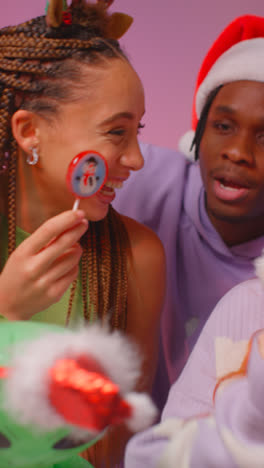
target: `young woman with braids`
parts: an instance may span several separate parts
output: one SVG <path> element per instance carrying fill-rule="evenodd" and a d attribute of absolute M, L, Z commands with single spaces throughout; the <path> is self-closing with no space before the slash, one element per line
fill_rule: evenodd
<path fill-rule="evenodd" d="M 110 205 L 115 195 L 115 189 L 121 187 L 132 171 L 140 169 L 144 164 L 138 144 L 137 136 L 144 110 L 144 94 L 141 82 L 121 50 L 116 39 L 128 28 L 129 18 L 120 14 L 108 15 L 106 9 L 110 2 L 100 2 L 96 5 L 74 0 L 68 7 L 64 2 L 50 2 L 47 17 L 36 18 L 18 26 L 3 28 L 0 33 L 0 140 L 1 184 L 0 188 L 1 240 L 0 309 L 1 320 L 36 320 L 73 326 L 81 321 L 88 322 L 98 319 L 110 323 L 111 327 L 124 330 L 137 341 L 143 355 L 143 379 L 139 384 L 140 388 L 150 389 L 156 361 L 159 315 L 164 289 L 164 255 L 161 243 L 151 231 L 132 220 L 117 214 Z M 71 211 L 73 199 L 67 188 L 65 178 L 68 164 L 76 154 L 89 149 L 103 154 L 109 166 L 109 174 L 106 184 L 97 195 L 82 201 L 78 211 Z M 104 459 L 105 466 L 113 466 L 117 448 L 122 447 L 121 439 L 113 436 L 109 446 L 106 440 L 96 454 L 89 455 L 92 462 L 98 467 Z"/>

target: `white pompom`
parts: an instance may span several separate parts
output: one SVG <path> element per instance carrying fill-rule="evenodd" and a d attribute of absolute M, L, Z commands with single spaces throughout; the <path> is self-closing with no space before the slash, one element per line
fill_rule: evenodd
<path fill-rule="evenodd" d="M 141 394 L 132 392 L 125 396 L 125 400 L 131 405 L 132 409 L 132 415 L 126 422 L 127 427 L 134 432 L 143 430 L 147 428 L 154 422 L 156 418 L 158 413 L 157 409 L 151 399 L 147 394 Z"/>
<path fill-rule="evenodd" d="M 254 263 L 255 269 L 256 274 L 263 284 L 264 286 L 264 251 L 262 251 L 262 255 L 256 259 L 255 259 Z"/>
<path fill-rule="evenodd" d="M 179 149 L 189 160 L 194 161 L 194 148 L 191 150 L 190 150 L 195 133 L 193 130 L 189 130 L 180 138 L 178 146 Z"/>

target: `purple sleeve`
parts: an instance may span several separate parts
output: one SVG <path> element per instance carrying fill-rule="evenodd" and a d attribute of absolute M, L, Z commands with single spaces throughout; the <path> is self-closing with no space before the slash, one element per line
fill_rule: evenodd
<path fill-rule="evenodd" d="M 249 468 L 264 466 L 264 400 L 263 396 L 264 386 L 264 361 L 259 352 L 257 342 L 257 338 L 255 336 L 253 344 L 248 366 L 247 376 L 238 378 L 230 383 L 223 389 L 219 388 L 216 395 L 215 406 L 213 417 L 199 422 L 197 430 L 197 434 L 192 447 L 192 451 L 190 468 L 206 468 L 213 467 L 220 468 L 251 467 Z"/>
<path fill-rule="evenodd" d="M 149 430 L 132 438 L 128 445 L 126 453 L 126 468 L 175 468 L 175 463 L 182 468 L 211 468 L 252 467 L 261 465 L 255 465 L 251 462 L 246 465 L 236 463 L 232 465 L 234 457 L 234 447 L 229 446 L 229 438 L 241 439 L 243 444 L 264 442 L 261 436 L 264 431 L 257 430 L 256 434 L 250 432 L 257 420 L 254 411 L 254 405 L 261 399 L 262 387 L 258 390 L 259 376 L 264 374 L 264 364 L 258 353 L 254 342 L 249 368 L 249 379 L 243 378 L 231 383 L 217 393 L 215 409 L 213 403 L 213 393 L 216 383 L 216 367 L 215 344 L 216 338 L 221 337 L 229 339 L 233 342 L 248 341 L 254 332 L 264 327 L 263 305 L 264 301 L 264 293 L 263 288 L 258 280 L 254 279 L 243 283 L 232 289 L 219 303 L 210 317 L 179 379 L 171 388 L 168 400 L 162 415 L 162 420 L 160 424 Z M 228 443 L 221 437 L 219 428 L 225 416 L 223 435 L 227 435 Z M 220 464 L 214 464 L 216 453 Z M 159 464 L 160 459 L 166 457 L 163 465 Z M 262 408 L 258 407 L 257 413 L 262 415 Z M 250 388 L 255 388 L 248 394 L 244 392 Z M 168 464 L 171 455 L 174 464 Z M 247 453 L 249 445 L 245 445 Z M 245 414 L 245 420 L 240 417 Z M 170 442 L 177 440 L 177 444 Z M 175 447 L 179 450 L 175 454 Z M 201 461 L 199 465 L 199 456 Z"/>
<path fill-rule="evenodd" d="M 121 190 L 116 192 L 116 197 L 113 203 L 113 207 L 122 214 L 130 217 L 148 226 L 163 237 L 164 233 L 166 239 L 166 232 L 169 221 L 170 230 L 177 226 L 178 218 L 182 202 L 182 196 L 186 175 L 186 171 L 189 164 L 184 156 L 176 151 L 144 143 L 140 143 L 140 147 L 144 160 L 144 167 L 139 171 L 131 171 L 129 179 L 124 184 Z"/>
<path fill-rule="evenodd" d="M 216 395 L 215 406 L 210 415 L 192 419 L 182 420 L 174 418 L 167 418 L 157 426 L 134 438 L 134 444 L 137 443 L 136 450 L 133 455 L 133 444 L 127 449 L 126 468 L 174 468 L 178 465 L 182 468 L 246 468 L 256 468 L 264 465 L 264 400 L 263 396 L 264 388 L 264 360 L 259 354 L 256 337 L 253 344 L 248 367 L 247 377 L 240 377 L 227 383 L 225 387 L 219 389 Z"/>
<path fill-rule="evenodd" d="M 183 155 L 172 150 L 141 142 L 140 146 L 145 162 L 144 167 L 140 171 L 132 172 L 129 178 L 124 184 L 121 190 L 116 192 L 116 197 L 113 203 L 113 207 L 122 214 L 130 217 L 147 226 L 155 232 L 161 240 L 164 246 L 166 254 L 167 280 L 167 293 L 164 303 L 161 324 L 161 349 L 159 356 L 158 372 L 154 384 L 153 395 L 159 408 L 163 408 L 167 397 L 170 385 L 179 374 L 183 367 L 188 353 L 184 345 L 185 336 L 184 321 L 181 316 L 181 311 L 178 307 L 178 295 L 175 286 L 177 282 L 177 271 L 176 264 L 180 219 L 183 207 L 184 194 L 186 189 L 189 171 L 192 166 Z M 169 338 L 169 330 L 173 330 L 173 336 Z M 177 330 L 177 336 L 175 339 L 175 330 Z"/>

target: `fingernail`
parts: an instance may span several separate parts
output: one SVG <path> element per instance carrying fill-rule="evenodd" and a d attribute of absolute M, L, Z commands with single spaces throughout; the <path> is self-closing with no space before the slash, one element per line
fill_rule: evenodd
<path fill-rule="evenodd" d="M 84 218 L 85 214 L 86 213 L 82 210 L 76 210 L 75 212 L 78 218 Z"/>
<path fill-rule="evenodd" d="M 80 224 L 82 224 L 86 226 L 87 227 L 88 227 L 88 223 L 89 224 L 87 219 L 85 217 L 81 222 Z"/>

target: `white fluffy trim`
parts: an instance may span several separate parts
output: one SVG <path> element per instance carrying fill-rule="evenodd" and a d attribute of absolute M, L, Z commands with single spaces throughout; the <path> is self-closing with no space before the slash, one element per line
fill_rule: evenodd
<path fill-rule="evenodd" d="M 127 427 L 134 432 L 140 431 L 145 429 L 151 425 L 154 421 L 158 414 L 157 410 L 149 396 L 146 394 L 131 393 L 126 396 L 125 400 L 131 405 L 132 409 L 132 415 L 126 422 Z"/>
<path fill-rule="evenodd" d="M 109 378 L 120 386 L 120 392 L 124 394 L 133 390 L 140 374 L 140 359 L 136 348 L 127 338 L 116 331 L 112 333 L 98 325 L 93 325 L 79 331 L 66 331 L 62 333 L 46 333 L 41 337 L 31 342 L 22 343 L 15 349 L 14 356 L 11 362 L 12 371 L 4 384 L 5 398 L 4 396 L 5 407 L 20 424 L 32 424 L 44 430 L 51 430 L 68 425 L 50 404 L 48 397 L 49 370 L 58 359 L 69 357 L 75 357 L 85 354 L 92 357 L 100 363 Z M 76 428 L 76 437 L 87 431 Z"/>
<path fill-rule="evenodd" d="M 201 84 L 196 95 L 196 112 L 198 119 L 199 117 L 207 97 L 212 90 L 221 85 L 231 82 L 245 80 L 264 82 L 264 62 L 263 58 L 264 54 L 264 38 L 257 38 L 242 41 L 239 43 L 233 46 L 220 56 L 220 57 L 214 64 Z"/>
<path fill-rule="evenodd" d="M 194 160 L 194 148 L 191 150 L 190 150 L 194 136 L 195 132 L 192 130 L 188 130 L 180 139 L 178 145 L 179 150 L 189 159 L 192 161 Z"/>
<path fill-rule="evenodd" d="M 263 251 L 261 256 L 256 259 L 255 259 L 254 263 L 256 274 L 264 286 L 264 251 Z"/>

